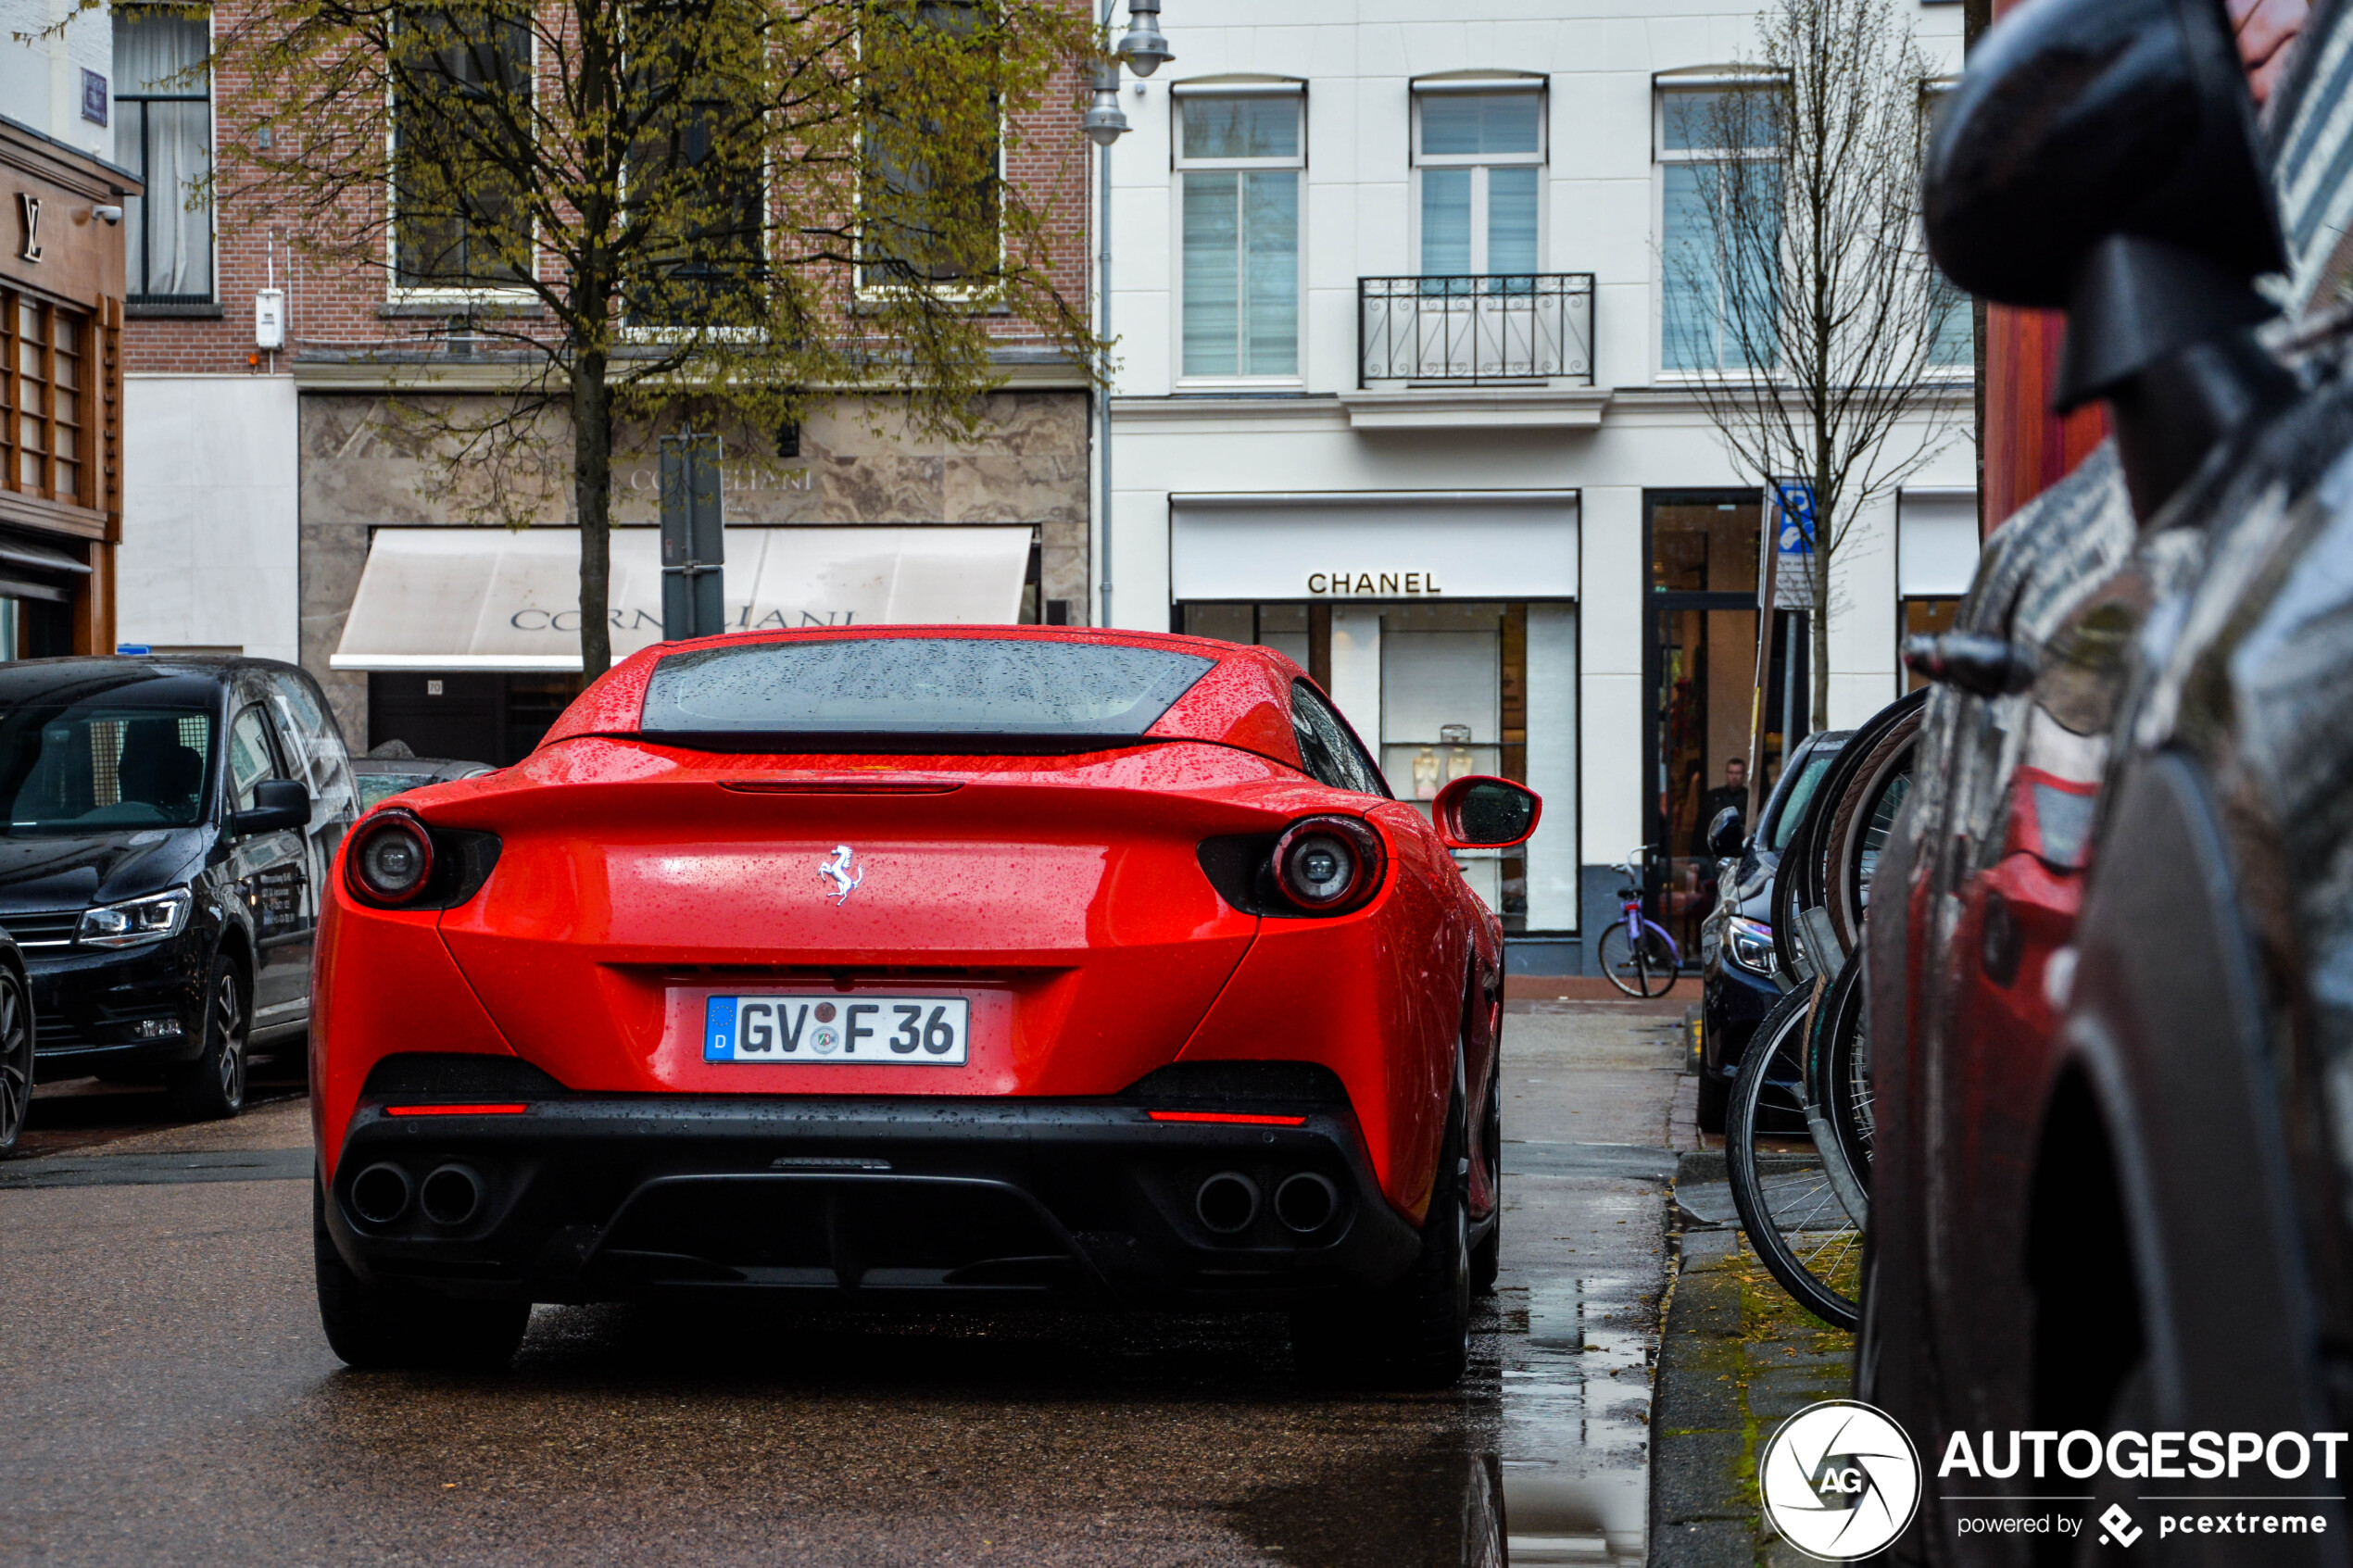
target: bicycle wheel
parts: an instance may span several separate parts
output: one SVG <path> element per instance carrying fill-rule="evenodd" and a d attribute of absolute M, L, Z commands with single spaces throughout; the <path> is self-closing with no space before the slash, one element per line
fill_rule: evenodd
<path fill-rule="evenodd" d="M 1878 853 L 1910 787 L 1922 711 L 1916 709 L 1887 731 L 1858 769 L 1839 799 L 1828 831 L 1824 901 L 1837 934 L 1850 954 L 1859 946 Z"/>
<path fill-rule="evenodd" d="M 1630 941 L 1622 920 L 1605 930 L 1599 946 L 1600 960 L 1604 972 L 1617 988 L 1629 997 L 1650 998 L 1664 996 L 1676 980 L 1676 964 L 1669 946 L 1655 931 L 1644 927 L 1640 942 Z"/>
<path fill-rule="evenodd" d="M 1821 1152 L 1810 1148 L 1766 1148 L 1758 1127 L 1768 1106 L 1768 1085 L 1802 1081 L 1804 1044 L 1811 1010 L 1802 991 L 1787 996 L 1752 1040 L 1734 1085 L 1727 1120 L 1727 1164 L 1732 1197 L 1752 1249 L 1800 1306 L 1834 1326 L 1851 1330 L 1858 1323 L 1862 1234 L 1836 1191 Z"/>
<path fill-rule="evenodd" d="M 1865 1023 L 1866 960 L 1857 960 L 1840 975 L 1823 999 L 1808 1055 L 1807 1087 L 1819 1121 L 1826 1126 L 1856 1189 L 1867 1198 L 1869 1190 L 1875 1120 L 1869 1074 L 1869 1044 Z"/>

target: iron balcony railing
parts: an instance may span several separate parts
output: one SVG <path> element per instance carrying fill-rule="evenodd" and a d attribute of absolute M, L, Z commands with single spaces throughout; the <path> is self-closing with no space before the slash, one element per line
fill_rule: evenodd
<path fill-rule="evenodd" d="M 1359 385 L 1369 388 L 1386 383 L 1542 383 L 1593 384 L 1592 324 L 1593 274 L 1529 274 L 1366 277 L 1359 279 Z"/>

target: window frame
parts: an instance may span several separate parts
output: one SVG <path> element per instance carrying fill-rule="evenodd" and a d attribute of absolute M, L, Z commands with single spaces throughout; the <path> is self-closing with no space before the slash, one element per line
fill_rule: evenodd
<path fill-rule="evenodd" d="M 203 102 L 206 109 L 203 174 L 208 190 L 205 203 L 208 290 L 202 295 L 151 295 L 131 286 L 132 278 L 143 284 L 147 279 L 147 254 L 153 229 L 153 191 L 142 196 L 140 234 L 142 253 L 134 268 L 126 253 L 125 306 L 180 306 L 218 304 L 220 299 L 218 205 L 208 192 L 217 168 L 218 100 L 216 74 L 211 68 L 217 50 L 217 6 L 205 0 L 206 52 L 202 92 L 179 93 L 127 93 L 120 90 L 121 74 L 120 61 L 109 62 L 116 79 L 110 89 L 117 114 L 134 104 L 139 111 L 140 163 L 136 171 L 145 182 L 151 161 L 151 124 L 145 106 L 158 102 Z M 182 15 L 182 6 L 144 0 L 139 4 L 118 5 L 112 17 L 118 26 L 128 13 L 148 9 Z"/>
<path fill-rule="evenodd" d="M 386 301 L 391 304 L 510 305 L 535 300 L 538 295 L 530 281 L 500 284 L 453 285 L 435 283 L 413 284 L 401 282 L 398 188 L 398 112 L 396 94 L 389 79 L 385 85 L 385 147 L 387 176 L 384 189 Z M 528 9 L 518 8 L 527 49 L 524 74 L 535 105 L 541 86 L 540 36 Z M 534 220 L 529 277 L 535 281 L 543 257 Z"/>
<path fill-rule="evenodd" d="M 852 261 L 852 305 L 880 303 L 914 286 L 902 282 L 872 278 L 867 262 L 861 257 Z M 972 307 L 987 306 L 995 295 L 995 282 L 948 282 L 933 281 L 930 290 L 945 300 Z M 1000 99 L 997 118 L 995 176 L 1000 191 L 1011 184 L 1007 156 L 1008 140 L 1012 128 L 1011 119 Z M 851 191 L 852 213 L 859 218 L 859 231 L 862 234 L 865 183 L 862 174 L 866 133 L 862 123 L 857 139 L 862 171 Z M 1006 257 L 1003 203 L 1000 195 L 998 212 L 995 256 L 996 269 L 1002 270 Z M 864 32 L 862 25 L 856 31 L 853 42 L 862 64 Z M 769 176 L 763 173 L 763 195 Z"/>
<path fill-rule="evenodd" d="M 1234 81 L 1209 80 L 1171 84 L 1170 104 L 1173 268 L 1170 291 L 1174 307 L 1171 312 L 1173 383 L 1188 390 L 1240 389 L 1256 390 L 1304 388 L 1308 363 L 1309 307 L 1307 279 L 1310 103 L 1305 81 L 1269 78 Z M 1280 374 L 1251 374 L 1240 370 L 1239 335 L 1236 373 L 1189 374 L 1183 369 L 1186 322 L 1184 224 L 1188 173 L 1274 171 L 1292 170 L 1298 184 L 1294 268 L 1297 322 L 1294 341 L 1295 370 Z M 1184 152 L 1184 106 L 1191 100 L 1228 100 L 1240 98 L 1280 98 L 1294 101 L 1298 119 L 1298 152 L 1291 156 L 1259 158 L 1190 158 Z M 1242 306 L 1237 299 L 1238 331 Z"/>
<path fill-rule="evenodd" d="M 1973 382 L 1976 370 L 1974 319 L 1969 295 L 1943 278 L 1931 257 L 1928 262 L 1939 284 L 1951 290 L 1967 321 L 1963 340 L 1969 351 L 1955 361 L 1937 360 L 1933 338 L 1925 350 L 1927 355 L 1926 374 L 1945 383 Z M 1935 104 L 1951 94 L 1960 84 L 1958 76 L 1947 75 L 1923 79 L 1919 90 L 1920 132 L 1924 145 L 1931 132 Z M 1926 256 L 1927 243 L 1924 223 L 1918 228 L 1918 241 Z M 1941 323 L 1931 331 L 1941 335 Z"/>
<path fill-rule="evenodd" d="M 0 432 L 0 494 L 89 512 L 103 512 L 107 497 L 102 472 L 108 438 L 99 395 L 108 382 L 101 317 L 40 293 L 0 282 L 0 421 L 6 421 Z M 39 415 L 41 484 L 29 486 L 23 482 L 25 353 L 22 321 L 29 309 L 42 321 L 33 383 L 44 390 L 44 412 Z M 57 320 L 62 317 L 73 322 L 77 344 L 69 356 L 76 367 L 76 383 L 69 390 L 73 417 L 65 422 L 74 433 L 75 455 L 65 460 L 57 456 Z M 62 459 L 75 464 L 76 488 L 69 494 L 56 490 L 57 466 Z"/>
<path fill-rule="evenodd" d="M 1549 168 L 1549 82 L 1542 77 L 1501 76 L 1423 79 L 1410 82 L 1408 243 L 1416 277 L 1450 276 L 1429 272 L 1425 266 L 1424 169 L 1463 168 L 1472 169 L 1470 227 L 1472 267 L 1466 277 L 1540 275 L 1546 270 L 1551 182 L 1541 173 L 1537 182 L 1536 263 L 1530 273 L 1497 274 L 1488 252 L 1490 169 L 1500 168 Z M 1531 153 L 1428 154 L 1423 149 L 1423 116 L 1426 100 L 1431 97 L 1501 96 L 1534 96 L 1537 104 L 1538 147 Z"/>
<path fill-rule="evenodd" d="M 234 773 L 233 758 L 236 726 L 249 714 L 256 718 L 262 739 L 262 749 L 271 771 L 254 780 L 254 788 L 263 782 L 287 779 L 288 774 L 267 704 L 258 700 L 249 700 L 235 709 L 223 731 L 220 773 L 228 810 L 235 812 L 253 809 L 244 800 Z"/>
<path fill-rule="evenodd" d="M 1656 381 L 1671 384 L 1700 381 L 1751 382 L 1769 379 L 1776 367 L 1729 367 L 1724 364 L 1720 338 L 1722 291 L 1718 282 L 1719 341 L 1716 365 L 1709 368 L 1673 368 L 1668 365 L 1667 194 L 1668 167 L 1718 164 L 1730 161 L 1780 162 L 1783 155 L 1780 148 L 1668 148 L 1667 106 L 1680 94 L 1704 92 L 1786 90 L 1792 81 L 1786 70 L 1743 70 L 1724 69 L 1701 72 L 1655 75 L 1652 82 L 1653 246 L 1653 320 L 1651 335 Z"/>

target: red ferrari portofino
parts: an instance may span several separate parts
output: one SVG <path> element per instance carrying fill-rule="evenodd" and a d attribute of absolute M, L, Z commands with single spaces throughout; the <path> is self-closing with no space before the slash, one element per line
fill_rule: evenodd
<path fill-rule="evenodd" d="M 635 655 L 592 684 L 521 765 L 408 794 L 360 821 L 345 844 L 320 926 L 312 1070 L 319 1297 L 330 1343 L 353 1364 L 496 1363 L 517 1347 L 531 1302 L 761 1292 L 883 1302 L 1041 1298 L 1292 1312 L 1295 1353 L 1310 1373 L 1444 1384 L 1463 1367 L 1470 1292 L 1491 1284 L 1497 1261 L 1500 924 L 1458 873 L 1449 849 L 1519 844 L 1535 829 L 1540 802 L 1506 780 L 1459 779 L 1423 814 L 1391 798 L 1366 750 L 1315 687 L 1278 652 L 1189 637 L 1000 627 L 824 630 L 669 644 Z"/>

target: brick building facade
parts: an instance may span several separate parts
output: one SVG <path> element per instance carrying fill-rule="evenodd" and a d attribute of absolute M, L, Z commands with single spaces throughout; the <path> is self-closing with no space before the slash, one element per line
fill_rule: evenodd
<path fill-rule="evenodd" d="M 511 656 L 484 646 L 452 646 L 438 665 L 410 644 L 434 637 L 432 615 L 402 607 L 402 578 L 389 568 L 369 578 L 371 558 L 414 546 L 413 530 L 468 528 L 480 547 L 478 576 L 511 572 L 517 550 L 468 503 L 469 476 L 429 461 L 404 410 L 423 395 L 494 399 L 514 371 L 489 362 L 465 329 L 481 313 L 534 314 L 530 303 L 399 290 L 388 268 L 333 265 L 306 253 L 279 210 L 222 185 L 217 211 L 207 208 L 184 165 L 166 169 L 172 132 L 203 154 L 254 129 L 210 122 L 242 100 L 233 40 L 241 19 L 232 0 L 201 19 L 178 7 L 113 6 L 118 91 L 153 99 L 139 134 L 118 128 L 120 159 L 186 192 L 176 210 L 155 199 L 132 231 L 122 346 L 128 447 L 119 638 L 156 649 L 237 649 L 301 662 L 325 684 L 354 750 L 398 738 L 427 753 L 460 746 L 495 763 L 520 756 L 577 683 L 543 654 Z M 814 410 L 769 451 L 731 448 L 726 470 L 730 560 L 810 558 L 820 578 L 846 549 L 919 575 L 929 528 L 988 528 L 992 549 L 1027 546 L 1017 604 L 1002 594 L 1004 618 L 1086 620 L 1090 398 L 1083 370 L 1011 318 L 990 324 L 1006 385 L 987 399 L 984 428 L 970 443 L 916 441 L 890 434 L 888 414 L 852 395 Z M 1005 171 L 1046 214 L 1055 286 L 1067 300 L 1085 300 L 1088 159 L 1077 131 L 1079 82 L 1068 76 L 1012 139 Z M 651 547 L 651 458 L 615 451 L 616 605 L 623 589 L 622 564 Z M 398 655 L 345 649 L 351 609 L 364 591 L 376 632 L 410 639 Z M 282 296 L 283 347 L 257 345 L 257 299 L 272 288 Z M 560 486 L 525 518 L 532 530 L 573 527 L 569 490 Z M 570 448 L 561 418 L 544 421 L 550 451 Z M 158 74 L 192 51 L 210 68 Z M 502 613 L 535 624 L 530 608 Z"/>

